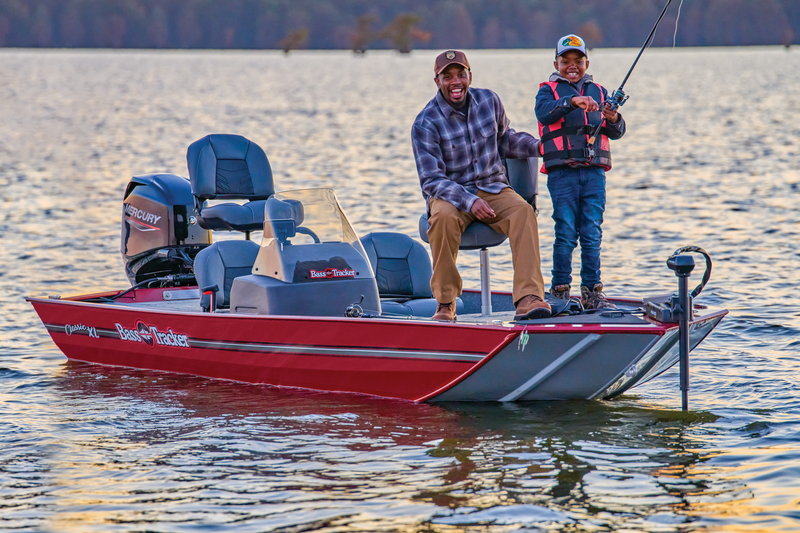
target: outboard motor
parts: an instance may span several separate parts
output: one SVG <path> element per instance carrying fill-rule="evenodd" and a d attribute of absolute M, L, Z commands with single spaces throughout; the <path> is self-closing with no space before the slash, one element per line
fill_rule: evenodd
<path fill-rule="evenodd" d="M 121 230 L 121 252 L 125 266 L 126 274 L 132 285 L 154 278 L 172 275 L 180 275 L 173 285 L 194 285 L 193 262 L 197 253 L 211 243 L 211 232 L 203 229 L 197 224 L 194 214 L 194 199 L 189 181 L 179 176 L 170 174 L 152 174 L 132 178 L 126 188 L 123 203 Z"/>

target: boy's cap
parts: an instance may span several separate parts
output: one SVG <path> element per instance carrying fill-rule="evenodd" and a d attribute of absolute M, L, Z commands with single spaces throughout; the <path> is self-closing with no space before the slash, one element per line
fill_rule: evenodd
<path fill-rule="evenodd" d="M 582 53 L 583 55 L 588 57 L 586 51 L 585 42 L 579 36 L 572 34 L 559 38 L 556 49 L 556 58 L 560 56 L 564 53 L 570 50 L 576 50 Z"/>
<path fill-rule="evenodd" d="M 434 70 L 437 76 L 447 67 L 452 64 L 458 64 L 468 69 L 471 69 L 464 52 L 456 50 L 448 50 L 438 55 L 435 61 Z"/>

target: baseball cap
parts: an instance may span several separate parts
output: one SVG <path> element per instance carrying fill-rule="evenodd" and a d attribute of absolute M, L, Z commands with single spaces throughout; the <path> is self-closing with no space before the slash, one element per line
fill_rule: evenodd
<path fill-rule="evenodd" d="M 585 56 L 587 56 L 585 42 L 578 35 L 570 34 L 559 38 L 556 48 L 556 58 L 560 56 L 564 53 L 570 50 L 576 50 L 580 52 Z"/>
<path fill-rule="evenodd" d="M 434 68 L 435 74 L 438 76 L 445 68 L 452 64 L 458 64 L 468 69 L 471 68 L 464 52 L 456 50 L 447 50 L 436 57 Z"/>

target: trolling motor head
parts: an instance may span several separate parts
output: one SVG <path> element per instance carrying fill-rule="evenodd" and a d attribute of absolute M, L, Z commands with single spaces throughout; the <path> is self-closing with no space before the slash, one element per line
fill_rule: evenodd
<path fill-rule="evenodd" d="M 679 321 L 683 309 L 692 309 L 692 299 L 698 296 L 710 278 L 712 263 L 709 255 L 702 248 L 694 246 L 686 246 L 677 250 L 667 259 L 666 264 L 676 275 L 682 285 L 686 285 L 691 274 L 695 267 L 694 257 L 685 254 L 691 252 L 702 254 L 706 261 L 706 267 L 701 282 L 688 296 L 689 304 L 684 307 L 680 305 L 680 294 L 665 294 L 644 299 L 644 312 L 653 319 L 666 323 L 675 323 Z"/>
<path fill-rule="evenodd" d="M 681 277 L 689 277 L 695 266 L 694 258 L 687 255 L 673 255 L 667 259 L 666 265 L 675 272 L 676 276 Z"/>

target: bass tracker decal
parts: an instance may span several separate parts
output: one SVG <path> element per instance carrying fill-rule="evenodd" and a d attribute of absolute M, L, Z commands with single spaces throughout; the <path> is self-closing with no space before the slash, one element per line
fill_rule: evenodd
<path fill-rule="evenodd" d="M 118 323 L 115 324 L 120 340 L 131 342 L 143 343 L 151 347 L 157 346 L 169 346 L 185 348 L 190 348 L 187 335 L 176 333 L 170 328 L 165 332 L 159 331 L 156 326 L 150 326 L 139 320 L 135 322 L 134 329 L 129 329 L 124 327 Z"/>
<path fill-rule="evenodd" d="M 351 269 L 346 269 L 328 268 L 324 270 L 309 270 L 310 279 L 331 279 L 354 278 L 356 274 L 356 271 Z"/>

